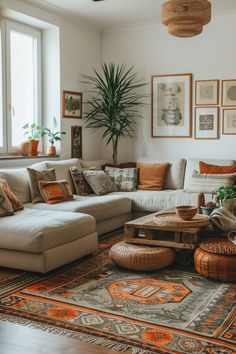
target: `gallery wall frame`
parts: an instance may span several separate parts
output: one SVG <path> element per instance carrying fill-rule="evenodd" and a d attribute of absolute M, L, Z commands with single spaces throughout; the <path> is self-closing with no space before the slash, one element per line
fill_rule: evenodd
<path fill-rule="evenodd" d="M 220 132 L 219 125 L 220 115 L 220 111 L 219 107 L 213 107 L 209 106 L 211 107 L 195 107 L 195 121 L 194 138 L 198 140 L 215 140 L 219 139 Z"/>
<path fill-rule="evenodd" d="M 225 135 L 236 135 L 236 108 L 230 108 L 226 109 L 223 109 L 223 113 L 222 130 L 222 134 Z"/>
<path fill-rule="evenodd" d="M 192 76 L 191 72 L 186 74 L 177 74 L 155 75 L 152 76 L 151 101 L 152 108 L 151 117 L 151 134 L 153 138 L 192 138 Z"/>
<path fill-rule="evenodd" d="M 232 79 L 230 80 L 222 80 L 221 99 L 222 108 L 223 107 L 236 107 L 236 79 Z"/>
<path fill-rule="evenodd" d="M 198 106 L 215 106 L 219 105 L 219 86 L 220 80 L 216 79 L 211 79 L 213 80 L 196 80 L 195 83 L 195 105 Z"/>
<path fill-rule="evenodd" d="M 82 159 L 82 126 L 72 126 L 71 129 L 71 157 L 73 158 L 77 158 Z"/>
<path fill-rule="evenodd" d="M 76 118 L 81 119 L 82 117 L 82 100 L 83 96 L 81 92 L 67 91 L 64 90 L 62 93 L 62 117 L 65 118 Z"/>

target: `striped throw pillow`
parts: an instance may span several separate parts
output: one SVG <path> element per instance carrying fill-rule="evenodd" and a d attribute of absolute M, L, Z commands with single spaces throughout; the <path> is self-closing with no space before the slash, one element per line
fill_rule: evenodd
<path fill-rule="evenodd" d="M 194 171 L 192 177 L 188 192 L 207 193 L 209 194 L 213 192 L 213 191 L 221 186 L 230 185 L 234 185 L 236 181 L 236 173 L 228 174 L 202 174 L 198 171 Z"/>
<path fill-rule="evenodd" d="M 69 184 L 66 180 L 63 180 L 59 181 L 39 181 L 38 184 L 40 192 L 41 195 L 44 201 L 49 204 L 54 204 L 66 201 L 70 201 L 74 199 L 71 188 Z"/>

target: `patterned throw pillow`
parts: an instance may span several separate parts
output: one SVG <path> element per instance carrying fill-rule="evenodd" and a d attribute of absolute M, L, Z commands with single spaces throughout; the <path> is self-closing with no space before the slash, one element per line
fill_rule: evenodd
<path fill-rule="evenodd" d="M 10 187 L 5 179 L 0 179 L 0 187 L 2 188 L 6 195 L 8 199 L 11 204 L 14 211 L 14 212 L 19 211 L 24 209 L 24 207 L 23 205 L 15 195 L 12 191 Z"/>
<path fill-rule="evenodd" d="M 77 195 L 85 196 L 86 195 L 93 194 L 93 191 L 87 182 L 83 174 L 84 169 L 79 168 L 75 166 L 70 168 L 70 172 L 74 185 L 76 192 Z M 92 169 L 90 170 L 95 170 L 93 169 Z"/>
<path fill-rule="evenodd" d="M 230 174 L 202 174 L 197 171 L 194 171 L 192 176 L 191 183 L 188 189 L 188 192 L 207 193 L 209 194 L 213 192 L 213 191 L 221 186 L 232 185 L 236 182 L 236 173 Z"/>
<path fill-rule="evenodd" d="M 33 204 L 37 203 L 44 202 L 40 193 L 39 187 L 38 184 L 39 181 L 55 181 L 56 179 L 55 169 L 54 168 L 45 170 L 38 171 L 30 168 L 27 168 L 28 173 L 29 177 L 29 181 L 31 193 L 32 202 Z"/>
<path fill-rule="evenodd" d="M 83 171 L 84 176 L 86 180 L 92 189 L 94 193 L 98 195 L 103 195 L 111 192 L 117 191 L 115 183 L 112 181 L 111 177 L 107 175 L 104 171 L 99 171 L 85 170 L 87 171 Z"/>
<path fill-rule="evenodd" d="M 39 181 L 38 183 L 40 192 L 43 199 L 46 203 L 50 204 L 54 204 L 66 201 L 70 201 L 74 200 L 74 199 L 71 188 L 69 184 L 66 180 L 62 180 L 60 181 Z"/>
<path fill-rule="evenodd" d="M 14 215 L 14 212 L 11 204 L 6 195 L 6 194 L 1 186 L 0 187 L 0 217 L 9 216 Z"/>
<path fill-rule="evenodd" d="M 118 191 L 134 191 L 137 189 L 138 181 L 138 168 L 123 168 L 125 169 L 111 167 L 107 167 L 106 166 L 105 171 L 111 178 L 115 183 Z"/>

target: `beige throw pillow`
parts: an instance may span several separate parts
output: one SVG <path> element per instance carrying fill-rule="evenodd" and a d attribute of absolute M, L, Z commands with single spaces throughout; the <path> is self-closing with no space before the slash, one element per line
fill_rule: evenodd
<path fill-rule="evenodd" d="M 83 171 L 84 176 L 86 180 L 95 194 L 99 195 L 103 195 L 117 190 L 116 187 L 115 183 L 112 181 L 111 177 L 107 175 L 104 171 L 99 171 L 85 170 L 87 171 Z"/>

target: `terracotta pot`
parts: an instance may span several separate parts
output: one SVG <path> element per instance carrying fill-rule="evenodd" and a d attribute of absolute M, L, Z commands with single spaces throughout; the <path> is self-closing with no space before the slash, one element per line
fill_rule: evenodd
<path fill-rule="evenodd" d="M 29 142 L 31 145 L 31 151 L 29 155 L 27 156 L 37 156 L 38 154 L 38 150 L 39 140 L 29 140 Z"/>
<path fill-rule="evenodd" d="M 47 155 L 51 156 L 55 156 L 56 154 L 56 147 L 54 145 L 50 145 L 47 150 Z"/>

